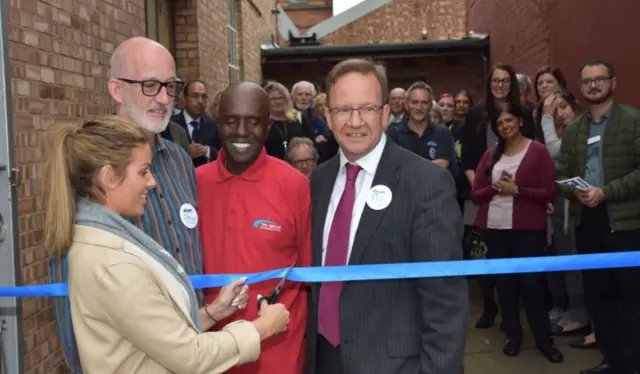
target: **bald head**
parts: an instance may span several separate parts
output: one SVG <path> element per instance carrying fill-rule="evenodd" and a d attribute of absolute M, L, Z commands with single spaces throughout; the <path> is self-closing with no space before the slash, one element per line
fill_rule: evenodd
<path fill-rule="evenodd" d="M 398 87 L 391 90 L 389 96 L 389 101 L 391 113 L 395 116 L 401 115 L 404 111 L 405 99 L 405 89 Z"/>
<path fill-rule="evenodd" d="M 117 47 L 112 55 L 110 63 L 110 77 L 116 77 L 129 74 L 147 59 L 171 59 L 173 62 L 173 58 L 169 51 L 160 43 L 144 37 L 134 37 L 126 40 Z M 175 62 L 174 69 L 175 71 Z"/>
<path fill-rule="evenodd" d="M 244 95 L 247 95 L 247 101 L 250 97 L 252 101 L 259 103 L 259 107 L 266 107 L 267 113 L 269 109 L 269 97 L 265 90 L 258 84 L 251 82 L 240 82 L 229 85 L 221 94 L 219 104 L 219 112 L 223 106 L 231 105 L 235 101 L 241 101 Z"/>
<path fill-rule="evenodd" d="M 168 50 L 160 44 L 147 38 L 141 37 L 134 37 L 123 42 L 115 49 L 110 62 L 110 76 L 107 84 L 109 93 L 118 106 L 118 114 L 139 124 L 151 134 L 161 133 L 168 126 L 174 101 L 182 91 L 183 82 L 177 82 L 175 62 Z"/>

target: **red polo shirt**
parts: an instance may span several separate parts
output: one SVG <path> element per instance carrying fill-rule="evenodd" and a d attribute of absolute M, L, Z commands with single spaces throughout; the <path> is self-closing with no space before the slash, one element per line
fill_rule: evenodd
<path fill-rule="evenodd" d="M 256 162 L 246 171 L 240 175 L 233 175 L 224 167 L 225 153 L 221 150 L 215 162 L 199 166 L 196 171 L 199 200 L 198 206 L 199 228 L 203 245 L 204 274 L 237 273 L 252 273 L 288 267 L 296 260 L 296 267 L 306 267 L 311 265 L 310 189 L 308 179 L 285 162 L 267 155 L 264 147 Z M 290 325 L 285 333 L 263 341 L 261 355 L 258 362 L 231 369 L 229 373 L 256 374 L 302 374 L 304 363 L 307 303 L 306 294 L 300 283 L 286 282 L 278 299 L 290 312 Z M 214 326 L 215 331 L 233 321 L 242 319 L 251 321 L 257 318 L 257 294 L 268 295 L 279 280 L 271 280 L 251 285 L 248 307 Z M 205 300 L 212 303 L 220 289 L 209 289 L 205 291 Z"/>

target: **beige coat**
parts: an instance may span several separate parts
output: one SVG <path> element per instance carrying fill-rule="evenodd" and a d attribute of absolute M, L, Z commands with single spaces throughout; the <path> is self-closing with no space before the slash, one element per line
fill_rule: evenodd
<path fill-rule="evenodd" d="M 130 242 L 103 230 L 84 226 L 75 226 L 74 240 L 68 256 L 69 272 L 69 293 L 72 321 L 83 371 L 92 374 L 177 374 L 222 373 L 234 366 L 258 360 L 260 352 L 260 337 L 253 324 L 244 320 L 227 325 L 222 332 L 199 333 L 188 313 L 188 296 L 182 285 L 160 266 L 156 266 L 148 255 Z"/>

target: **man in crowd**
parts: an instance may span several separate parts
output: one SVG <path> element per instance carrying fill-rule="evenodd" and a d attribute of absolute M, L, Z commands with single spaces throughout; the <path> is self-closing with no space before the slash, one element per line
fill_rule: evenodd
<path fill-rule="evenodd" d="M 195 174 L 191 161 L 187 153 L 173 142 L 163 139 L 159 134 L 165 130 L 169 122 L 175 97 L 181 94 L 184 84 L 176 78 L 175 62 L 169 51 L 159 43 L 143 37 L 135 37 L 125 41 L 117 47 L 112 56 L 108 84 L 108 91 L 117 105 L 117 115 L 127 118 L 137 123 L 148 132 L 153 152 L 151 171 L 156 179 L 157 184 L 155 188 L 148 191 L 144 215 L 131 221 L 137 226 L 159 243 L 175 257 L 189 275 L 202 274 L 202 249 L 197 225 L 186 224 L 192 220 L 184 220 L 187 211 L 195 211 L 198 201 Z M 59 332 L 65 357 L 73 374 L 81 372 L 79 360 L 75 347 L 70 315 L 68 298 L 58 298 L 55 304 Z M 67 276 L 65 262 L 67 258 L 52 258 L 51 263 L 52 282 L 67 282 Z"/>
<path fill-rule="evenodd" d="M 313 103 L 317 93 L 314 85 L 307 81 L 300 81 L 293 85 L 291 92 L 292 99 L 294 103 L 294 107 L 302 113 L 303 120 L 310 124 L 313 130 L 317 144 L 327 142 L 328 132 L 326 123 L 322 117 L 318 116 L 314 113 Z"/>
<path fill-rule="evenodd" d="M 170 119 L 179 124 L 187 131 L 190 143 L 188 152 L 193 160 L 193 165 L 197 167 L 215 159 L 218 151 L 220 147 L 215 120 L 207 114 L 205 110 L 209 99 L 206 86 L 204 82 L 199 80 L 194 80 L 187 83 L 184 87 L 184 110 L 180 113 L 173 115 Z"/>
<path fill-rule="evenodd" d="M 581 176 L 590 186 L 579 189 L 567 186 L 560 186 L 561 190 L 570 200 L 570 210 L 576 226 L 575 233 L 577 251 L 582 254 L 637 250 L 640 246 L 640 111 L 617 102 L 612 98 L 617 84 L 612 64 L 606 61 L 593 61 L 585 63 L 581 70 L 580 90 L 589 109 L 573 123 L 565 128 L 556 174 L 557 181 Z M 626 268 L 583 271 L 583 280 L 586 303 L 594 324 L 597 344 L 604 357 L 603 362 L 596 367 L 582 371 L 581 374 L 640 374 L 640 268 Z"/>
<path fill-rule="evenodd" d="M 309 138 L 297 137 L 292 139 L 288 146 L 287 155 L 286 159 L 293 167 L 309 178 L 317 165 L 318 159 L 318 155 L 313 142 Z"/>
<path fill-rule="evenodd" d="M 424 82 L 418 80 L 406 91 L 406 107 L 407 113 L 396 126 L 391 127 L 387 132 L 390 138 L 400 146 L 444 168 L 449 168 L 456 163 L 453 138 L 450 130 L 443 125 L 431 123 L 429 119 L 429 112 L 433 104 L 431 87 Z"/>
<path fill-rule="evenodd" d="M 308 179 L 285 162 L 267 155 L 264 146 L 269 130 L 269 97 L 259 85 L 245 82 L 229 86 L 221 96 L 218 111 L 218 128 L 222 147 L 217 160 L 197 169 L 197 182 L 200 199 L 199 213 L 204 252 L 204 271 L 208 274 L 237 273 L 252 273 L 288 267 L 295 263 L 299 267 L 310 266 L 310 195 Z M 267 374 L 301 374 L 304 363 L 304 343 L 307 303 L 306 294 L 301 283 L 286 282 L 277 300 L 291 312 L 291 321 L 287 331 L 265 343 L 258 362 L 233 369 L 228 373 Z M 247 308 L 236 313 L 232 317 L 217 324 L 215 328 L 220 329 L 234 320 L 255 318 L 258 311 L 257 303 L 251 301 Z M 277 279 L 254 284 L 250 289 L 250 300 L 256 300 L 259 294 L 267 296 L 276 285 Z M 219 290 L 208 290 L 206 300 L 213 300 Z"/>
<path fill-rule="evenodd" d="M 385 69 L 367 60 L 353 59 L 335 65 L 327 77 L 328 106 L 325 111 L 327 121 L 340 147 L 339 155 L 318 167 L 311 177 L 313 223 L 312 230 L 313 266 L 330 266 L 458 260 L 462 259 L 462 221 L 455 197 L 455 186 L 452 176 L 444 169 L 399 147 L 384 134 L 389 120 L 389 106 L 387 102 L 387 79 Z M 442 278 L 347 282 L 331 282 L 312 285 L 307 336 L 307 374 L 365 373 L 370 374 L 411 373 L 432 373 L 461 374 L 469 317 L 467 282 L 463 277 Z"/>
<path fill-rule="evenodd" d="M 389 124 L 400 122 L 405 116 L 405 103 L 406 93 L 403 88 L 398 87 L 391 90 L 389 94 L 390 115 L 389 120 Z"/>

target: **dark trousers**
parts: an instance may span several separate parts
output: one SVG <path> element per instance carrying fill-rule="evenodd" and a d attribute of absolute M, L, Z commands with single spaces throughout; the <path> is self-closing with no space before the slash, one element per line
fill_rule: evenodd
<path fill-rule="evenodd" d="M 640 371 L 640 268 L 621 268 L 617 269 L 593 270 L 583 271 L 583 280 L 586 303 L 596 328 L 596 340 L 599 348 L 607 362 L 625 367 L 629 371 Z M 578 253 L 585 254 L 639 250 L 640 246 L 640 230 L 613 231 L 610 226 L 606 205 L 603 204 L 595 208 L 582 207 L 581 223 L 576 229 L 576 245 Z"/>
<path fill-rule="evenodd" d="M 340 351 L 340 346 L 334 348 L 323 335 L 318 335 L 317 339 L 316 360 L 316 369 L 315 374 L 345 374 L 342 365 L 342 359 Z"/>
<path fill-rule="evenodd" d="M 501 328 L 510 339 L 522 339 L 523 332 L 520 320 L 520 297 L 522 297 L 527 318 L 537 346 L 542 346 L 552 344 L 550 323 L 548 313 L 549 308 L 547 284 L 545 273 L 526 273 L 522 274 L 512 274 L 498 275 L 494 277 L 496 284 L 502 316 Z M 515 258 L 544 256 L 545 236 L 544 231 L 513 230 L 487 230 L 485 240 L 488 247 L 489 258 Z"/>

